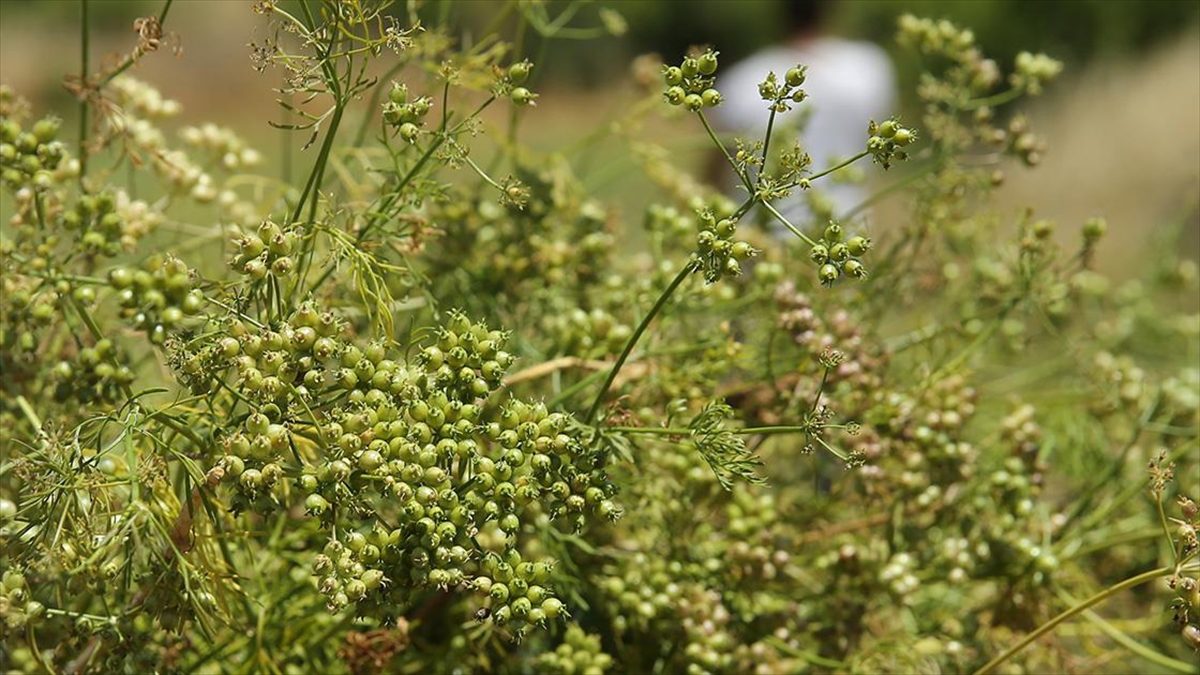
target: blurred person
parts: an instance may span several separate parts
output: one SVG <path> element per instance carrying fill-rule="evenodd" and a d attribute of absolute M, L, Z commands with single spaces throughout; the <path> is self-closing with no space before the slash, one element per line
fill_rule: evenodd
<path fill-rule="evenodd" d="M 726 100 L 712 112 L 719 130 L 753 141 L 762 140 L 769 118 L 768 104 L 759 97 L 758 86 L 770 71 L 781 77 L 789 69 L 799 64 L 807 67 L 804 88 L 809 97 L 788 112 L 776 116 L 773 148 L 782 148 L 780 130 L 800 128 L 800 146 L 811 156 L 814 173 L 865 149 L 868 120 L 880 121 L 892 113 L 896 85 L 892 63 L 885 51 L 871 42 L 855 41 L 824 34 L 824 19 L 831 3 L 824 0 L 785 0 L 785 11 L 791 37 L 783 44 L 769 46 L 719 73 L 717 87 Z M 828 179 L 820 181 L 814 189 L 828 199 L 827 207 L 834 214 L 844 214 L 868 196 L 862 186 Z M 797 190 L 777 207 L 796 224 L 805 222 L 813 211 L 808 206 L 806 192 Z M 728 166 L 722 164 L 720 184 L 739 185 Z"/>

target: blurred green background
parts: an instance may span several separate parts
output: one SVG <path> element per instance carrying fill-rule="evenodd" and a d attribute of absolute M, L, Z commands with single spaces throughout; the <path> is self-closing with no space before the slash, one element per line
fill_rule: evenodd
<path fill-rule="evenodd" d="M 898 109 L 908 119 L 920 118 L 913 91 L 920 65 L 892 41 L 896 17 L 903 12 L 953 20 L 974 30 L 979 46 L 1007 72 L 1018 50 L 1043 51 L 1066 62 L 1066 74 L 1028 108 L 1036 132 L 1050 142 L 1044 163 L 1033 171 L 1014 171 L 999 195 L 1001 205 L 1015 213 L 1027 205 L 1071 230 L 1092 214 L 1107 216 L 1116 241 L 1102 248 L 1100 261 L 1119 275 L 1153 228 L 1169 221 L 1181 226 L 1183 251 L 1194 258 L 1200 243 L 1195 209 L 1200 178 L 1200 1 L 1065 0 L 884 1 L 825 2 L 822 32 L 879 43 L 894 57 L 901 94 Z M 649 52 L 676 59 L 691 44 L 713 44 L 726 64 L 788 37 L 787 0 L 681 0 L 583 3 L 567 25 L 598 38 L 546 40 L 527 30 L 523 52 L 538 63 L 532 86 L 542 94 L 537 107 L 528 111 L 521 138 L 537 149 L 562 149 L 629 107 L 639 95 L 630 75 L 631 60 Z M 279 133 L 265 123 L 280 116 L 272 90 L 279 75 L 251 69 L 247 44 L 270 34 L 262 18 L 251 11 L 251 0 L 176 0 L 165 24 L 178 53 L 163 48 L 131 71 L 184 104 L 183 123 L 214 121 L 233 128 L 270 156 L 279 156 Z M 76 108 L 63 88 L 63 75 L 79 72 L 79 0 L 0 0 L 0 79 L 33 101 L 36 111 L 54 110 L 69 120 Z M 93 64 L 113 63 L 133 44 L 133 19 L 160 12 L 162 0 L 91 0 Z M 591 184 L 599 196 L 618 200 L 624 213 L 635 218 L 641 202 L 652 197 L 644 178 L 626 168 L 628 149 L 612 143 L 593 158 L 568 157 L 601 173 Z M 699 171 L 705 141 L 700 130 L 655 115 L 639 133 L 668 147 L 685 168 Z M 478 35 L 503 2 L 433 0 L 419 4 L 425 23 L 449 22 L 469 35 Z M 572 3 L 556 0 L 546 3 L 548 15 L 556 16 Z M 515 23 L 507 20 L 501 29 L 511 38 Z M 883 217 L 902 217 L 904 212 L 882 210 Z"/>
<path fill-rule="evenodd" d="M 1200 18 L 1200 3 L 1188 0 L 907 0 L 609 0 L 586 3 L 575 15 L 571 25 L 598 26 L 602 9 L 615 9 L 625 20 L 626 32 L 610 39 L 559 39 L 543 48 L 533 36 L 531 51 L 544 50 L 543 76 L 556 83 L 601 87 L 623 73 L 630 59 L 641 53 L 680 54 L 693 44 L 717 44 L 726 58 L 737 61 L 762 47 L 788 39 L 791 5 L 817 6 L 825 32 L 885 45 L 897 60 L 900 80 L 911 83 L 919 67 L 892 43 L 896 18 L 903 13 L 948 19 L 972 29 L 991 57 L 1008 64 L 1019 50 L 1046 51 L 1075 69 L 1092 61 L 1128 57 L 1194 31 Z M 16 49 L 31 40 L 43 45 L 37 63 L 51 65 L 40 57 L 61 55 L 74 40 L 80 0 L 5 0 L 0 3 L 0 28 L 13 44 L 0 48 L 6 77 L 24 64 Z M 238 27 L 246 37 L 255 23 L 250 0 L 177 0 L 176 15 L 201 13 L 211 19 L 197 26 L 189 20 L 185 37 L 188 50 L 205 49 L 215 36 L 191 29 L 211 30 L 223 25 L 221 32 L 236 39 Z M 163 0 L 90 0 L 93 28 L 102 44 L 126 31 L 136 17 L 158 13 Z M 426 0 L 417 5 L 426 24 L 444 20 L 463 28 L 481 30 L 503 0 Z M 572 0 L 550 0 L 544 3 L 550 15 L 558 15 Z M 391 11 L 400 16 L 406 3 L 396 1 Z M 169 28 L 180 32 L 181 26 L 173 21 Z M 512 24 L 504 27 L 511 38 Z"/>

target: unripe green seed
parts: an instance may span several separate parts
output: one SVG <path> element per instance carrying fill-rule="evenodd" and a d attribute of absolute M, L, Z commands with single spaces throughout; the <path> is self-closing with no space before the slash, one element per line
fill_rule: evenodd
<path fill-rule="evenodd" d="M 389 92 L 389 100 L 396 105 L 402 105 L 406 103 L 408 98 L 408 91 L 406 85 L 394 82 Z"/>
<path fill-rule="evenodd" d="M 562 615 L 564 610 L 564 606 L 560 599 L 550 597 L 541 602 L 540 608 L 547 618 L 551 619 L 555 619 Z"/>
<path fill-rule="evenodd" d="M 537 96 L 527 89 L 523 87 L 515 87 L 510 94 L 510 97 L 513 102 L 519 106 L 532 105 Z"/>
<path fill-rule="evenodd" d="M 856 256 L 861 256 L 867 252 L 871 246 L 871 240 L 865 237 L 859 236 L 855 236 L 848 240 L 846 244 L 850 254 Z"/>
<path fill-rule="evenodd" d="M 751 257 L 755 252 L 754 248 L 746 242 L 740 241 L 733 244 L 730 253 L 734 258 L 741 260 Z"/>
<path fill-rule="evenodd" d="M 810 251 L 810 259 L 819 265 L 822 265 L 829 260 L 829 251 L 826 246 L 818 244 L 812 247 Z"/>
<path fill-rule="evenodd" d="M 846 262 L 844 266 L 845 272 L 849 275 L 856 278 L 865 278 L 867 274 L 866 268 L 858 260 L 852 259 Z"/>
<path fill-rule="evenodd" d="M 532 66 L 528 61 L 520 61 L 509 66 L 507 73 L 509 80 L 515 84 L 521 84 L 528 79 Z"/>

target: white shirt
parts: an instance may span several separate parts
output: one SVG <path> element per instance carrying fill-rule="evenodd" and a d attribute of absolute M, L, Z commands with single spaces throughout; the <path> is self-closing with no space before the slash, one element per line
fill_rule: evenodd
<path fill-rule="evenodd" d="M 868 136 L 867 127 L 870 120 L 881 121 L 891 115 L 895 92 L 893 67 L 885 51 L 871 43 L 831 37 L 820 37 L 799 45 L 784 45 L 767 48 L 728 68 L 718 76 L 717 86 L 725 101 L 713 111 L 717 127 L 751 141 L 761 141 L 769 118 L 769 104 L 758 94 L 758 86 L 772 70 L 781 83 L 787 70 L 798 65 L 808 66 L 803 87 L 809 97 L 788 112 L 776 116 L 775 125 L 799 124 L 801 117 L 808 116 L 800 139 L 801 145 L 812 158 L 812 172 L 820 171 L 865 149 Z M 861 186 L 823 179 L 815 185 L 832 200 L 835 213 L 843 213 L 860 203 L 866 196 Z M 801 217 L 808 212 L 798 191 L 780 206 L 784 213 Z"/>

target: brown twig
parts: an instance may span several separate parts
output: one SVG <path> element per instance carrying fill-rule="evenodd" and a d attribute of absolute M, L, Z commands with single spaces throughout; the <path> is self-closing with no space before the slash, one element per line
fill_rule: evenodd
<path fill-rule="evenodd" d="M 833 536 L 881 526 L 887 523 L 892 516 L 891 512 L 882 512 L 861 518 L 829 524 L 817 530 L 808 533 L 799 539 L 799 543 L 812 543 L 825 540 Z M 927 510 L 931 513 L 936 515 L 953 501 L 956 492 L 952 492 L 945 497 L 924 508 L 914 505 L 906 507 L 902 512 L 903 516 L 915 515 Z"/>
<path fill-rule="evenodd" d="M 539 378 L 555 372 L 572 368 L 582 368 L 590 370 L 601 370 L 609 368 L 612 364 L 606 361 L 590 360 L 572 356 L 563 356 L 531 366 L 512 374 L 505 378 L 504 383 L 507 387 L 518 383 Z"/>
<path fill-rule="evenodd" d="M 806 534 L 800 539 L 800 543 L 804 544 L 827 540 L 829 537 L 837 535 L 880 526 L 887 522 L 890 514 L 886 513 L 879 513 L 858 519 L 834 523 Z"/>

